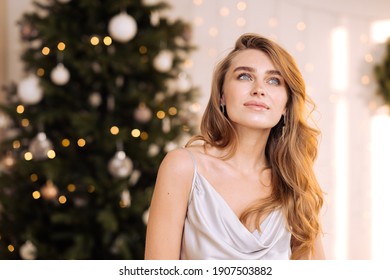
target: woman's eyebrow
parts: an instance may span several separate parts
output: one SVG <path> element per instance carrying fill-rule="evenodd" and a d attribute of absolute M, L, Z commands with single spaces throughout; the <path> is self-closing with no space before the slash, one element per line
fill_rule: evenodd
<path fill-rule="evenodd" d="M 233 72 L 242 71 L 250 72 L 252 73 L 257 72 L 255 68 L 247 66 L 237 66 L 233 71 Z M 267 70 L 266 73 L 268 75 L 277 75 L 282 76 L 280 71 L 272 69 L 273 70 Z"/>

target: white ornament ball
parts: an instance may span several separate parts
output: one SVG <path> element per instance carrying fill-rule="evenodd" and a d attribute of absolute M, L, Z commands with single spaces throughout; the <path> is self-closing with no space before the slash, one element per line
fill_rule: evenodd
<path fill-rule="evenodd" d="M 178 78 L 177 81 L 177 91 L 180 93 L 184 93 L 190 90 L 192 85 L 189 76 L 185 73 L 180 73 Z"/>
<path fill-rule="evenodd" d="M 102 98 L 100 93 L 98 92 L 94 92 L 89 96 L 89 100 L 88 100 L 90 105 L 94 107 L 96 107 L 100 106 L 102 102 Z"/>
<path fill-rule="evenodd" d="M 109 22 L 108 27 L 108 31 L 111 37 L 115 40 L 120 42 L 125 43 L 133 39 L 137 32 L 137 23 L 133 17 L 124 12 L 121 12 L 121 13 L 113 17 Z"/>
<path fill-rule="evenodd" d="M 33 75 L 30 75 L 19 83 L 17 93 L 20 100 L 23 104 L 31 105 L 36 104 L 41 101 L 41 100 L 43 96 L 43 92 L 39 85 L 39 81 L 37 77 Z"/>
<path fill-rule="evenodd" d="M 129 157 L 127 157 L 124 151 L 117 151 L 113 158 L 111 158 L 108 164 L 108 169 L 111 175 L 115 177 L 116 178 L 125 178 L 129 176 L 133 170 L 133 163 Z"/>
<path fill-rule="evenodd" d="M 172 52 L 168 50 L 163 50 L 154 58 L 153 63 L 153 67 L 154 65 L 155 69 L 161 72 L 167 72 L 172 69 L 173 61 L 174 56 Z"/>
<path fill-rule="evenodd" d="M 61 63 L 59 63 L 51 72 L 50 77 L 54 84 L 55 83 L 57 85 L 64 85 L 68 82 L 70 78 L 70 74 L 68 69 Z"/>
<path fill-rule="evenodd" d="M 151 144 L 148 149 L 148 155 L 149 157 L 153 157 L 157 155 L 158 155 L 158 154 L 160 151 L 160 147 L 156 144 Z"/>
<path fill-rule="evenodd" d="M 20 256 L 25 260 L 32 260 L 36 259 L 37 255 L 37 249 L 33 243 L 29 240 L 27 240 L 20 248 Z"/>
<path fill-rule="evenodd" d="M 150 109 L 143 103 L 142 103 L 135 109 L 134 114 L 134 116 L 137 121 L 141 123 L 145 123 L 149 122 L 152 117 L 152 113 Z"/>

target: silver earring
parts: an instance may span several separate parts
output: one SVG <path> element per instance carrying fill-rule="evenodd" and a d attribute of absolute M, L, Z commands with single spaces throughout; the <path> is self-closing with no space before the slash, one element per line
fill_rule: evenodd
<path fill-rule="evenodd" d="M 283 142 L 285 137 L 286 131 L 286 118 L 284 114 L 283 117 L 283 122 L 282 131 L 282 135 L 281 135 Z"/>

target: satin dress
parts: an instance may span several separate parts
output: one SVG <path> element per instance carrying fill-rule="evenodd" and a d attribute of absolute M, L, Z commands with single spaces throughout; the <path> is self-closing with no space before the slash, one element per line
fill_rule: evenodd
<path fill-rule="evenodd" d="M 198 173 L 196 158 L 188 149 L 186 149 L 190 154 L 194 163 L 194 173 L 183 232 L 180 259 L 187 260 L 285 260 L 290 258 L 291 252 L 290 243 L 291 235 L 286 226 L 285 218 L 280 210 L 275 210 L 268 215 L 261 224 L 261 233 L 257 229 L 251 232 L 246 228 L 223 198 L 203 176 Z"/>

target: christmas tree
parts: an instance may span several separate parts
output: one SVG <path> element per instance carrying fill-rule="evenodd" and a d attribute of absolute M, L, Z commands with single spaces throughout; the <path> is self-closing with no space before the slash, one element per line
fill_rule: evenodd
<path fill-rule="evenodd" d="M 0 108 L 0 126 L 2 133 L 0 151 L 0 259 L 142 259 L 148 208 L 159 164 L 168 151 L 184 143 L 195 131 L 197 120 L 197 89 L 192 85 L 188 70 L 191 64 L 190 53 L 195 49 L 191 42 L 191 25 L 182 20 L 169 18 L 169 5 L 163 1 L 141 0 L 47 0 L 34 2 L 34 12 L 24 13 L 19 22 L 21 41 L 25 47 L 21 58 L 25 67 L 25 78 L 6 86 L 7 101 Z"/>

